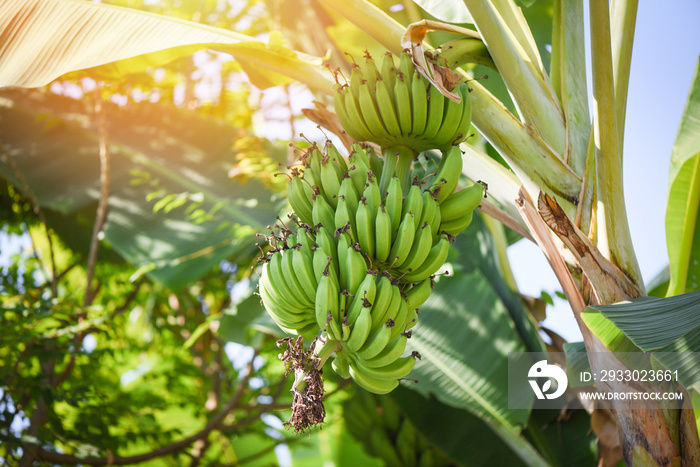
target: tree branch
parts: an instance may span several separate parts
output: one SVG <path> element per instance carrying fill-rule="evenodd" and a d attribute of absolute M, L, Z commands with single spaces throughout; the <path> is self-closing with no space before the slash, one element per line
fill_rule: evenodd
<path fill-rule="evenodd" d="M 213 430 L 218 429 L 225 418 L 233 409 L 237 407 L 243 395 L 254 372 L 253 364 L 260 350 L 256 349 L 246 369 L 247 373 L 242 379 L 236 391 L 217 415 L 210 420 L 200 431 L 181 440 L 162 446 L 147 453 L 131 456 L 123 457 L 111 455 L 105 458 L 91 457 L 80 458 L 73 455 L 63 454 L 45 450 L 36 444 L 36 459 L 47 461 L 63 465 L 89 465 L 93 466 L 112 465 L 128 465 L 140 463 L 166 455 L 177 453 L 198 440 L 206 439 Z"/>
<path fill-rule="evenodd" d="M 108 135 L 106 125 L 105 114 L 101 94 L 101 85 L 98 84 L 95 89 L 95 113 L 98 121 L 99 133 L 100 182 L 101 186 L 101 192 L 95 221 L 93 229 L 88 259 L 87 272 L 87 283 L 83 306 L 86 307 L 92 303 L 97 291 L 92 289 L 92 285 L 99 247 L 99 235 L 104 225 L 107 214 L 109 190 L 110 157 L 108 145 Z"/>

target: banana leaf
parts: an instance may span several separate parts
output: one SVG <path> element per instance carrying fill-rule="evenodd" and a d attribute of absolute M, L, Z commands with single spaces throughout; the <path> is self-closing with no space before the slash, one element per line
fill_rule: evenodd
<path fill-rule="evenodd" d="M 235 130 L 218 120 L 167 106 L 142 103 L 128 108 L 106 105 L 106 114 L 111 156 L 109 207 L 107 221 L 103 230 L 105 242 L 122 257 L 137 267 L 143 267 L 154 278 L 170 288 L 177 289 L 202 276 L 222 259 L 237 255 L 253 255 L 254 231 L 274 220 L 277 207 L 270 191 L 260 184 L 250 182 L 243 186 L 228 179 L 227 172 L 235 161 L 231 147 Z M 91 222 L 71 224 L 66 219 L 78 213 L 90 213 L 99 195 L 99 168 L 97 134 L 90 111 L 79 101 L 44 92 L 17 89 L 0 91 L 0 140 L 12 166 L 0 161 L 0 176 L 10 181 L 21 191 L 31 190 L 41 206 L 52 212 L 51 218 L 67 227 L 63 229 L 69 240 L 90 238 Z M 156 190 L 178 195 L 187 194 L 183 206 L 171 205 L 154 213 L 155 198 L 150 201 L 146 198 Z M 213 216 L 196 218 L 192 206 Z"/>
<path fill-rule="evenodd" d="M 699 59 L 684 112 L 673 149 L 669 174 L 669 191 L 666 215 L 666 234 L 670 273 L 671 278 L 668 295 L 675 295 L 700 289 L 700 223 L 699 219 L 700 209 L 700 59 Z"/>
<path fill-rule="evenodd" d="M 3 38 L 3 46 L 0 50 L 0 87 L 7 86 L 40 87 L 67 73 L 90 68 L 93 76 L 99 78 L 119 78 L 190 55 L 197 50 L 208 48 L 232 54 L 247 71 L 252 80 L 261 77 L 255 84 L 261 87 L 285 84 L 294 79 L 329 94 L 333 84 L 330 73 L 320 67 L 321 59 L 295 52 L 284 46 L 279 33 L 271 34 L 268 45 L 255 38 L 228 30 L 131 9 L 91 2 L 72 0 L 18 0 L 0 3 L 0 34 Z"/>

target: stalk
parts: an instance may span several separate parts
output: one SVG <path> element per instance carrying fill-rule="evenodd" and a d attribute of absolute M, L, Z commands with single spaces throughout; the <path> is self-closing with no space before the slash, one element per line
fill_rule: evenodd
<path fill-rule="evenodd" d="M 540 68 L 541 60 L 538 53 L 529 46 L 531 33 L 521 25 L 516 14 L 512 11 L 510 6 L 499 1 L 499 9 L 491 1 L 477 0 L 466 0 L 465 3 L 475 22 L 478 31 L 487 45 L 493 59 L 511 95 L 523 122 L 530 125 L 554 151 L 560 155 L 564 155 L 566 144 L 565 138 L 566 130 L 562 111 L 548 77 Z"/>
<path fill-rule="evenodd" d="M 380 191 L 383 195 L 386 191 L 392 177 L 395 176 L 399 178 L 404 196 L 407 194 L 411 184 L 410 174 L 412 163 L 418 155 L 415 151 L 404 146 L 383 148 L 384 165 L 380 180 Z"/>
<path fill-rule="evenodd" d="M 611 5 L 612 33 L 612 49 L 613 73 L 616 107 L 616 118 L 619 146 L 622 154 L 624 138 L 624 129 L 631 60 L 638 5 L 638 0 L 612 0 Z"/>
<path fill-rule="evenodd" d="M 590 0 L 592 66 L 593 78 L 594 112 L 597 190 L 598 247 L 602 254 L 616 264 L 644 291 L 644 286 L 632 244 L 624 200 L 622 162 L 618 141 L 611 46 L 610 22 L 607 0 Z"/>
<path fill-rule="evenodd" d="M 561 103 L 561 89 L 562 73 L 561 66 L 562 50 L 563 46 L 562 41 L 563 26 L 562 17 L 562 0 L 553 0 L 553 7 L 552 34 L 552 49 L 550 63 L 550 77 L 554 91 Z"/>
<path fill-rule="evenodd" d="M 586 75 L 585 40 L 583 5 L 582 0 L 562 1 L 561 10 L 561 49 L 559 54 L 561 61 L 561 101 L 566 120 L 567 130 L 567 163 L 578 176 L 582 177 L 585 170 L 588 144 L 591 134 L 591 128 Z"/>

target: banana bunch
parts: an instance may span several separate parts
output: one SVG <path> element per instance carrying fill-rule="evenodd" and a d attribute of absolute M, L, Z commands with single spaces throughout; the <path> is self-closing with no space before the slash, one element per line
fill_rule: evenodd
<path fill-rule="evenodd" d="M 413 369 L 418 352 L 405 356 L 407 342 L 417 321 L 418 309 L 428 298 L 433 286 L 433 276 L 444 264 L 454 237 L 467 227 L 485 192 L 480 183 L 457 192 L 463 157 L 456 143 L 465 138 L 470 122 L 470 101 L 465 84 L 461 86 L 462 105 L 447 100 L 415 72 L 409 56 L 403 53 L 397 70 L 390 54 L 382 61 L 381 74 L 370 57 L 364 71 L 354 67 L 350 85 L 339 89 L 335 106 L 344 128 L 357 139 L 374 141 L 382 145 L 382 154 L 355 144 L 346 159 L 331 143 L 302 152 L 299 165 L 289 168 L 288 199 L 294 212 L 292 229 L 283 224 L 267 238 L 271 247 L 264 256 L 259 285 L 261 300 L 276 323 L 286 332 L 310 340 L 321 334 L 322 350 L 317 353 L 319 368 L 332 356 L 332 368 L 344 378 L 351 378 L 368 391 L 382 395 L 393 390 Z M 443 153 L 439 163 L 424 169 L 416 159 L 419 150 L 441 149 Z M 361 128 L 366 119 L 375 123 Z"/>
<path fill-rule="evenodd" d="M 417 178 L 405 194 L 398 176 L 386 174 L 382 162 L 371 149 L 366 150 L 356 144 L 347 162 L 331 144 L 325 155 L 316 147 L 302 156 L 303 172 L 295 171 L 289 181 L 288 190 L 290 204 L 301 221 L 309 225 L 321 225 L 332 231 L 343 248 L 359 245 L 359 255 L 349 255 L 352 262 L 360 268 L 363 259 L 368 269 L 387 273 L 390 279 L 402 284 L 411 284 L 424 281 L 437 272 L 446 260 L 449 249 L 449 241 L 466 228 L 471 221 L 471 214 L 478 206 L 484 194 L 480 183 L 455 193 L 462 169 L 462 154 L 457 146 L 445 153 L 431 178 L 434 182 L 426 190 Z M 341 282 L 346 271 L 341 267 Z M 382 179 L 375 176 L 382 171 Z M 380 186 L 387 186 L 383 192 Z"/>
<path fill-rule="evenodd" d="M 385 148 L 406 147 L 418 152 L 439 148 L 444 151 L 466 139 L 471 121 L 471 106 L 466 83 L 460 84 L 457 90 L 463 103 L 457 104 L 444 96 L 415 70 L 410 55 L 405 52 L 400 55 L 398 68 L 391 53 L 385 54 L 378 69 L 374 60 L 367 54 L 364 68 L 354 65 L 348 84 L 338 85 L 334 99 L 335 109 L 341 124 L 348 134 L 359 141 L 371 141 Z"/>
<path fill-rule="evenodd" d="M 427 440 L 416 428 L 397 404 L 389 397 L 383 397 L 375 396 L 366 392 L 355 391 L 355 393 L 343 403 L 343 418 L 346 426 L 351 435 L 363 445 L 368 454 L 381 459 L 389 467 L 440 466 L 454 465 L 442 452 L 431 446 Z"/>

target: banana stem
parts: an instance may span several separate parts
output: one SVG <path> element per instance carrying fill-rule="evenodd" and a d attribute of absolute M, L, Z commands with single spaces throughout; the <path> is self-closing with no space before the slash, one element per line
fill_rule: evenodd
<path fill-rule="evenodd" d="M 396 146 L 383 149 L 384 164 L 380 182 L 380 190 L 383 195 L 386 191 L 392 177 L 395 176 L 399 178 L 404 196 L 407 194 L 410 186 L 410 172 L 412 163 L 418 155 L 415 151 L 404 146 Z"/>
<path fill-rule="evenodd" d="M 315 355 L 319 360 L 316 366 L 317 369 L 321 369 L 325 364 L 325 363 L 334 351 L 338 350 L 340 346 L 338 342 L 327 337 L 320 349 L 314 351 Z"/>

